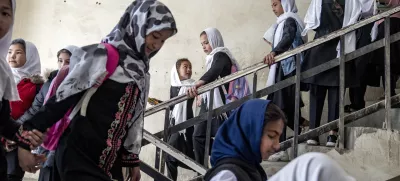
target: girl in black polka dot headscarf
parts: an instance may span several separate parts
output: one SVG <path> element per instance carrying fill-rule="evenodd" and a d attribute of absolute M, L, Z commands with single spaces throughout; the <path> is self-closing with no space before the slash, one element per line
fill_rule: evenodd
<path fill-rule="evenodd" d="M 68 140 L 64 136 L 60 139 L 56 154 L 56 164 L 64 181 L 75 180 L 99 180 L 122 179 L 121 167 L 133 167 L 131 175 L 135 181 L 140 177 L 138 156 L 141 147 L 144 113 L 148 96 L 149 84 L 149 61 L 161 48 L 166 40 L 177 33 L 176 22 L 170 10 L 161 2 L 154 0 L 140 0 L 132 3 L 126 10 L 119 22 L 113 29 L 110 34 L 103 39 L 103 43 L 108 43 L 118 50 L 119 58 L 119 64 L 116 69 L 111 75 L 107 75 L 107 47 L 103 44 L 95 44 L 82 47 L 72 55 L 71 60 L 78 59 L 78 63 L 61 84 L 57 90 L 56 96 L 49 99 L 43 109 L 31 119 L 26 121 L 21 130 L 21 134 L 25 131 L 36 129 L 44 131 L 55 123 L 70 110 L 70 117 L 71 123 L 63 135 L 68 134 Z"/>

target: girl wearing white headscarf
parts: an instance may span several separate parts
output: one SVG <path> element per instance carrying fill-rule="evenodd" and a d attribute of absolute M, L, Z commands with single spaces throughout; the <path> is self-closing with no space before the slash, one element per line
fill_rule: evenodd
<path fill-rule="evenodd" d="M 374 63 L 375 61 L 371 53 L 369 53 L 346 63 L 346 68 L 350 70 L 346 76 L 350 82 L 346 84 L 349 88 L 350 105 L 345 105 L 344 110 L 347 114 L 361 109 L 365 107 L 365 102 L 364 98 L 366 91 L 367 85 L 373 85 L 375 80 L 379 80 L 379 75 L 375 75 L 375 67 Z M 377 11 L 376 0 L 359 0 L 355 1 L 346 1 L 344 18 L 343 27 L 356 23 L 361 20 L 368 18 L 376 14 Z M 371 43 L 371 33 L 373 29 L 374 23 L 372 23 L 362 27 L 351 33 L 346 35 L 345 45 L 346 45 L 345 53 L 348 53 Z M 338 44 L 338 53 L 340 49 Z"/>
<path fill-rule="evenodd" d="M 338 118 L 339 114 L 339 69 L 336 67 L 304 80 L 302 82 L 309 85 L 310 93 L 310 130 L 320 126 L 321 117 L 326 95 L 328 92 L 328 121 L 332 121 Z M 302 35 L 306 35 L 309 30 L 314 30 L 316 33 L 314 38 L 317 39 L 341 28 L 343 24 L 344 12 L 344 2 L 339 0 L 312 0 L 309 7 L 304 20 L 305 24 L 305 28 Z M 306 52 L 302 68 L 302 72 L 336 58 L 337 54 L 336 48 L 340 38 L 335 39 L 310 49 Z M 333 131 L 328 137 L 327 142 L 327 146 L 335 146 L 337 140 L 336 131 Z M 308 144 L 315 145 L 319 144 L 319 138 L 314 138 L 307 141 Z"/>
<path fill-rule="evenodd" d="M 14 101 L 10 102 L 11 114 L 11 118 L 15 120 L 19 119 L 31 106 L 44 81 L 42 77 L 40 76 L 41 72 L 40 60 L 37 48 L 33 43 L 26 41 L 22 39 L 17 39 L 12 41 L 8 52 L 7 59 L 12 70 L 15 82 L 16 82 L 19 95 L 21 99 L 20 101 Z M 15 142 L 6 141 L 6 151 L 8 152 L 6 155 L 8 167 L 7 173 L 9 179 L 22 180 L 24 173 L 22 169 L 19 164 Z"/>
<path fill-rule="evenodd" d="M 71 122 L 58 141 L 66 147 L 59 157 L 61 168 L 59 168 L 61 179 L 65 181 L 118 180 L 123 180 L 122 167 L 131 168 L 130 173 L 132 180 L 140 180 L 140 161 L 138 156 L 140 152 L 143 133 L 144 115 L 150 84 L 150 77 L 149 70 L 150 60 L 162 47 L 166 40 L 177 33 L 176 22 L 169 8 L 157 0 L 149 1 L 134 1 L 128 6 L 120 20 L 108 35 L 103 39 L 103 43 L 88 45 L 80 48 L 70 57 L 79 61 L 59 86 L 54 96 L 50 97 L 40 111 L 30 119 L 24 122 L 19 134 L 22 135 L 34 128 L 41 130 L 45 130 L 54 125 L 70 111 L 68 118 Z M 25 140 L 25 144 L 22 148 L 29 150 L 30 142 Z"/>
<path fill-rule="evenodd" d="M 274 32 L 273 41 L 273 48 L 270 54 L 265 57 L 266 64 L 272 58 L 291 49 L 293 49 L 303 44 L 307 41 L 307 36 L 301 36 L 304 26 L 303 22 L 297 13 L 297 7 L 294 0 L 272 0 L 272 8 L 277 17 L 277 26 Z M 277 105 L 285 112 L 288 120 L 288 125 L 293 131 L 294 127 L 294 117 L 295 107 L 294 103 L 295 99 L 296 89 L 295 85 L 293 85 L 268 95 L 268 99 L 273 101 Z M 267 87 L 276 83 L 277 82 L 284 80 L 295 75 L 296 63 L 296 59 L 300 59 L 301 63 L 303 58 L 302 53 L 295 56 L 288 58 L 270 66 L 270 71 L 267 83 Z M 287 152 L 281 152 L 271 157 L 272 162 L 273 161 L 283 160 L 288 161 L 288 156 Z M 286 126 L 280 139 L 281 143 L 286 140 Z M 300 116 L 299 122 L 301 126 L 304 123 L 305 119 Z M 304 106 L 304 105 L 301 99 L 300 107 Z"/>
<path fill-rule="evenodd" d="M 13 74 L 10 67 L 7 63 L 6 57 L 11 41 L 16 5 L 15 0 L 5 0 L 0 2 L 0 6 L 2 9 L 3 16 L 0 16 L 1 25 L 0 36 L 0 106 L 0 135 L 7 139 L 15 142 L 19 145 L 23 143 L 18 139 L 15 136 L 18 131 L 20 124 L 10 118 L 10 106 L 9 101 L 16 101 L 20 100 Z M 18 156 L 24 158 L 20 160 L 20 165 L 26 170 L 32 172 L 37 171 L 36 167 L 41 160 L 39 159 L 35 159 L 33 155 L 29 152 L 19 151 Z M 0 149 L 0 180 L 7 180 L 7 162 L 5 156 L 4 149 Z M 38 146 L 43 140 L 44 135 L 36 130 L 29 134 L 25 137 L 31 140 L 34 146 Z M 38 139 L 34 139 L 37 135 Z M 4 143 L 0 143 L 2 147 Z"/>
<path fill-rule="evenodd" d="M 187 91 L 190 87 L 194 86 L 195 80 L 191 79 L 192 71 L 192 66 L 190 61 L 186 58 L 182 58 L 177 61 L 171 70 L 171 79 L 170 98 L 178 96 L 185 95 Z M 169 144 L 189 157 L 194 159 L 193 144 L 193 139 L 192 139 L 194 128 L 190 127 L 177 133 L 171 135 L 168 141 Z M 194 99 L 190 99 L 180 103 L 173 106 L 171 119 L 172 117 L 171 125 L 177 125 L 185 121 L 194 117 L 192 108 Z M 169 178 L 175 181 L 177 180 L 178 166 L 189 169 L 186 165 L 177 160 L 173 156 L 168 155 L 166 159 L 166 164 Z"/>
<path fill-rule="evenodd" d="M 197 88 L 221 78 L 231 74 L 231 69 L 233 64 L 238 66 L 237 62 L 228 48 L 225 47 L 223 39 L 221 34 L 219 30 L 215 28 L 206 28 L 200 35 L 200 40 L 203 47 L 203 51 L 207 54 L 206 59 L 206 68 L 207 72 L 196 83 L 192 88 L 188 90 L 188 94 L 192 97 L 197 96 Z M 223 106 L 226 102 L 225 96 L 224 92 L 229 89 L 229 84 L 226 84 L 218 88 L 214 89 L 214 98 L 212 108 L 208 108 L 210 97 L 210 92 L 205 93 L 198 97 L 198 101 L 201 101 L 201 105 L 200 114 L 207 112 L 207 110 L 211 110 Z M 195 130 L 193 136 L 193 138 L 196 161 L 202 164 L 204 161 L 204 156 L 206 136 L 206 122 L 203 122 L 195 126 Z M 216 133 L 220 124 L 226 119 L 226 115 L 224 113 L 223 115 L 215 117 L 212 123 L 212 135 L 213 137 Z"/>
<path fill-rule="evenodd" d="M 57 56 L 58 64 L 60 69 L 52 72 L 46 82 L 42 87 L 39 94 L 35 98 L 35 100 L 31 108 L 27 111 L 25 113 L 18 121 L 24 122 L 29 119 L 33 117 L 40 109 L 48 98 L 54 95 L 55 92 L 61 82 L 77 63 L 78 59 L 74 59 L 70 60 L 72 53 L 76 53 L 80 48 L 76 46 L 71 45 L 62 49 L 57 52 Z M 47 157 L 47 159 L 40 170 L 38 181 L 60 180 L 62 178 L 58 178 L 59 173 L 54 173 L 58 170 L 55 166 L 55 150 L 48 150 L 41 146 L 34 151 L 38 154 L 45 154 Z M 49 132 L 47 132 L 48 138 L 47 136 L 47 141 L 50 139 Z M 57 75 L 51 75 L 55 73 Z"/>

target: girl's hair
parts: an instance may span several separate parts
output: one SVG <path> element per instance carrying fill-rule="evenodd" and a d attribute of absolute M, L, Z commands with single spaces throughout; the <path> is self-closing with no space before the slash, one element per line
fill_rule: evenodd
<path fill-rule="evenodd" d="M 11 42 L 11 46 L 12 45 L 20 44 L 23 48 L 24 52 L 26 52 L 26 44 L 25 40 L 18 38 L 20 39 L 16 39 Z"/>
<path fill-rule="evenodd" d="M 205 35 L 207 35 L 205 31 L 202 31 L 200 35 L 200 36 Z"/>
<path fill-rule="evenodd" d="M 188 58 L 181 58 L 177 60 L 176 64 L 176 68 L 178 71 L 180 67 L 183 62 L 189 62 L 191 65 L 191 63 Z"/>
<path fill-rule="evenodd" d="M 285 125 L 286 125 L 287 121 L 286 117 L 284 113 L 278 106 L 273 103 L 269 103 L 266 110 L 265 115 L 265 122 L 277 121 L 281 119 L 282 119 Z"/>
<path fill-rule="evenodd" d="M 58 51 L 57 54 L 57 59 L 58 59 L 61 53 L 67 53 L 70 57 L 72 54 L 69 50 L 65 49 L 62 49 Z"/>

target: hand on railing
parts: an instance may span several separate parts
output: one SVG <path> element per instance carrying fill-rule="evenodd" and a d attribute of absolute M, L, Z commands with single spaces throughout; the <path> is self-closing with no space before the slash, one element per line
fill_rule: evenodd
<path fill-rule="evenodd" d="M 163 102 L 164 101 L 158 100 L 159 99 L 149 97 L 148 99 L 148 103 L 153 106 L 157 105 Z"/>
<path fill-rule="evenodd" d="M 272 52 L 270 53 L 264 57 L 263 62 L 264 60 L 264 63 L 269 65 L 270 66 L 275 63 L 275 59 L 276 53 L 274 52 Z"/>
<path fill-rule="evenodd" d="M 189 97 L 193 98 L 197 96 L 198 96 L 198 92 L 197 89 L 205 84 L 205 81 L 201 80 L 200 80 L 196 82 L 195 86 L 192 87 L 188 89 L 187 94 Z"/>

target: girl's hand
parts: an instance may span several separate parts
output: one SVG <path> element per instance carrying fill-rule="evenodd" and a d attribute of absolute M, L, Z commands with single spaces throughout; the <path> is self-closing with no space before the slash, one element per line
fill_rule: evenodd
<path fill-rule="evenodd" d="M 276 53 L 274 52 L 269 53 L 268 55 L 264 57 L 263 62 L 264 60 L 264 64 L 268 64 L 270 66 L 275 63 L 275 59 Z"/>

